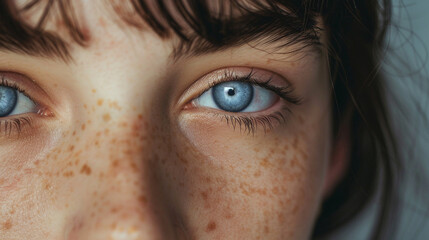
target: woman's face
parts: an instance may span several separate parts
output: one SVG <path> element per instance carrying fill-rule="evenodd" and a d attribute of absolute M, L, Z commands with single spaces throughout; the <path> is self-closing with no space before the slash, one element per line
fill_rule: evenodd
<path fill-rule="evenodd" d="M 331 152 L 331 108 L 328 69 L 325 51 L 313 46 L 300 50 L 300 44 L 286 46 L 279 50 L 276 44 L 245 44 L 216 51 L 173 57 L 173 49 L 179 40 L 174 37 L 163 40 L 151 31 L 130 27 L 100 1 L 86 1 L 75 8 L 90 40 L 84 48 L 70 40 L 63 22 L 52 19 L 47 22 L 46 28 L 60 35 L 69 45 L 72 60 L 65 61 L 55 57 L 32 56 L 4 49 L 0 50 L 0 67 L 3 86 L 0 90 L 1 133 L 0 138 L 0 235 L 2 239 L 256 239 L 308 239 L 324 193 Z M 32 11 L 27 19 L 31 22 L 38 11 Z"/>

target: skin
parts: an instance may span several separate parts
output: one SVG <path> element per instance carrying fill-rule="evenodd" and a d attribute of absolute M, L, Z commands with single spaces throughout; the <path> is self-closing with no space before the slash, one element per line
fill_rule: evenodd
<path fill-rule="evenodd" d="M 260 49 L 245 45 L 208 54 L 171 61 L 172 44 L 176 39 L 162 40 L 152 32 L 123 26 L 106 8 L 94 1 L 87 1 L 79 11 L 84 17 L 86 30 L 92 34 L 88 46 L 82 47 L 70 41 L 74 61 L 66 63 L 53 59 L 34 57 L 0 51 L 0 71 L 24 75 L 29 87 L 25 92 L 47 108 L 44 116 L 32 113 L 32 126 L 23 126 L 21 133 L 0 134 L 0 235 L 5 239 L 244 239 L 308 239 L 324 195 L 335 183 L 327 180 L 339 171 L 331 171 L 331 157 L 335 151 L 332 141 L 330 87 L 326 52 L 303 51 L 295 54 L 267 54 L 273 46 L 265 45 Z M 294 94 L 303 100 L 299 106 L 281 100 L 279 104 L 291 108 L 285 123 L 274 122 L 271 131 L 259 126 L 252 134 L 234 127 L 219 116 L 219 110 L 195 106 L 189 102 L 207 89 L 208 83 L 203 77 L 215 70 L 232 67 L 253 68 L 261 72 L 272 72 L 279 76 L 276 84 L 285 86 L 288 80 L 294 87 Z M 47 29 L 65 32 L 61 25 L 50 22 Z M 281 49 L 285 52 L 293 50 L 294 45 Z M 274 110 L 266 109 L 261 116 Z M 252 117 L 258 113 L 247 113 Z"/>

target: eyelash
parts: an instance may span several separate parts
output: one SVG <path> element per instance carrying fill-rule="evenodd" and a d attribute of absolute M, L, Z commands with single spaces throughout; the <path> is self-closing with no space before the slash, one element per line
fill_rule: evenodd
<path fill-rule="evenodd" d="M 227 124 L 232 126 L 234 130 L 238 127 L 240 131 L 244 130 L 244 132 L 253 135 L 259 126 L 263 127 L 265 133 L 273 129 L 275 123 L 281 124 L 286 123 L 287 115 L 292 113 L 290 107 L 285 106 L 280 110 L 265 116 L 249 116 L 242 113 L 233 114 L 213 113 L 217 116 L 226 121 Z M 224 78 L 209 83 L 207 90 L 221 83 L 231 81 L 236 81 L 250 83 L 272 91 L 285 101 L 295 105 L 301 104 L 301 99 L 293 95 L 294 88 L 290 85 L 286 87 L 279 87 L 271 84 L 272 76 L 268 79 L 264 81 L 259 80 L 254 77 L 254 72 L 253 68 L 245 77 L 238 76 L 233 70 L 225 69 L 223 74 Z M 203 91 L 198 97 L 202 95 Z"/>

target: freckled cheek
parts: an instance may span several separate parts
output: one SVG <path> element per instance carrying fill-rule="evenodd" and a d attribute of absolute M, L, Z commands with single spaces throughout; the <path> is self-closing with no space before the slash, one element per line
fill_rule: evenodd
<path fill-rule="evenodd" d="M 8 210 L 0 212 L 0 219 L 6 219 L 6 229 L 0 229 L 5 231 L 4 234 L 18 232 L 22 229 L 32 234 L 35 234 L 42 229 L 40 226 L 49 226 L 48 218 L 41 217 L 51 214 L 58 199 L 55 187 L 56 183 L 52 176 L 48 176 L 48 171 L 55 165 L 53 158 L 48 157 L 48 153 L 52 150 L 61 138 L 61 133 L 50 128 L 40 128 L 34 129 L 37 133 L 30 137 L 24 134 L 18 139 L 11 139 L 8 144 L 1 144 L 0 149 L 0 205 Z M 29 236 L 28 239 L 33 238 Z"/>
<path fill-rule="evenodd" d="M 232 157 L 235 158 L 239 157 L 246 152 L 246 143 L 242 140 L 251 137 L 246 133 L 240 133 L 240 129 L 234 129 L 218 117 L 211 117 L 203 116 L 201 118 L 188 115 L 182 117 L 180 120 L 180 128 L 182 132 L 189 141 L 192 146 L 198 151 L 205 155 L 209 160 L 218 161 L 226 161 Z"/>
<path fill-rule="evenodd" d="M 270 133 L 258 133 L 254 135 L 242 132 L 238 128 L 234 129 L 225 122 L 215 118 L 205 119 L 186 117 L 180 123 L 181 130 L 193 146 L 194 151 L 199 151 L 202 155 L 200 161 L 190 160 L 198 162 L 200 167 L 210 167 L 210 171 L 200 171 L 190 176 L 193 178 L 199 175 L 198 186 L 194 186 L 192 198 L 196 205 L 203 205 L 201 214 L 211 216 L 212 222 L 207 222 L 206 232 L 214 232 L 213 228 L 220 229 L 225 228 L 224 222 L 247 222 L 249 226 L 257 226 L 252 229 L 247 229 L 247 231 L 271 233 L 288 231 L 288 236 L 293 237 L 294 231 L 298 229 L 301 224 L 307 226 L 312 220 L 315 210 L 315 201 L 310 201 L 312 192 L 305 190 L 313 187 L 315 178 L 311 176 L 317 164 L 316 153 L 309 152 L 308 143 L 304 134 L 297 132 L 290 133 L 281 127 Z M 285 228 L 286 223 L 289 227 Z"/>
<path fill-rule="evenodd" d="M 39 163 L 45 158 L 47 153 L 53 148 L 55 144 L 62 135 L 54 130 L 50 131 L 43 128 L 38 129 L 37 137 L 22 134 L 21 138 L 11 138 L 9 141 L 0 143 L 0 190 L 15 190 L 14 187 L 19 188 L 23 181 L 33 182 L 39 178 L 38 172 L 40 171 Z M 5 195 L 0 195 L 0 197 Z"/>

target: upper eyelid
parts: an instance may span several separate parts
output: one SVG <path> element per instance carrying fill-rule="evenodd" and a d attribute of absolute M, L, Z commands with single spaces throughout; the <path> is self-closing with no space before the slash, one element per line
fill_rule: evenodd
<path fill-rule="evenodd" d="M 271 79 L 259 81 L 251 77 L 245 80 L 244 79 L 246 78 L 229 79 L 225 81 L 214 82 L 210 83 L 210 88 L 214 86 L 223 82 L 232 81 L 237 81 L 249 83 L 273 91 L 278 94 L 281 95 L 280 97 L 291 103 L 295 105 L 297 105 L 301 104 L 302 99 L 298 97 L 293 96 L 294 89 L 292 85 L 289 85 L 285 87 L 278 87 L 273 85 L 269 83 Z M 199 95 L 200 97 L 204 92 Z"/>
<path fill-rule="evenodd" d="M 255 84 L 267 88 L 265 83 L 263 82 L 269 80 L 272 86 L 270 90 L 276 90 L 273 88 L 282 88 L 289 91 L 288 97 L 281 97 L 287 101 L 299 105 L 302 99 L 294 94 L 295 90 L 294 85 L 286 78 L 274 72 L 260 68 L 250 67 L 243 67 L 237 66 L 235 67 L 226 67 L 217 69 L 203 75 L 193 82 L 182 94 L 178 101 L 181 110 L 187 104 L 207 91 L 211 86 L 221 82 L 232 81 L 235 79 L 241 79 L 242 81 L 244 76 L 254 76 L 250 81 Z M 249 73 L 254 73 L 250 75 Z"/>
<path fill-rule="evenodd" d="M 36 104 L 39 108 L 48 110 L 52 113 L 49 115 L 56 115 L 54 111 L 50 106 L 54 105 L 52 100 L 50 96 L 46 91 L 30 78 L 25 75 L 19 73 L 6 71 L 0 71 L 0 79 L 2 82 L 6 80 L 8 85 L 15 88 L 21 92 Z"/>

